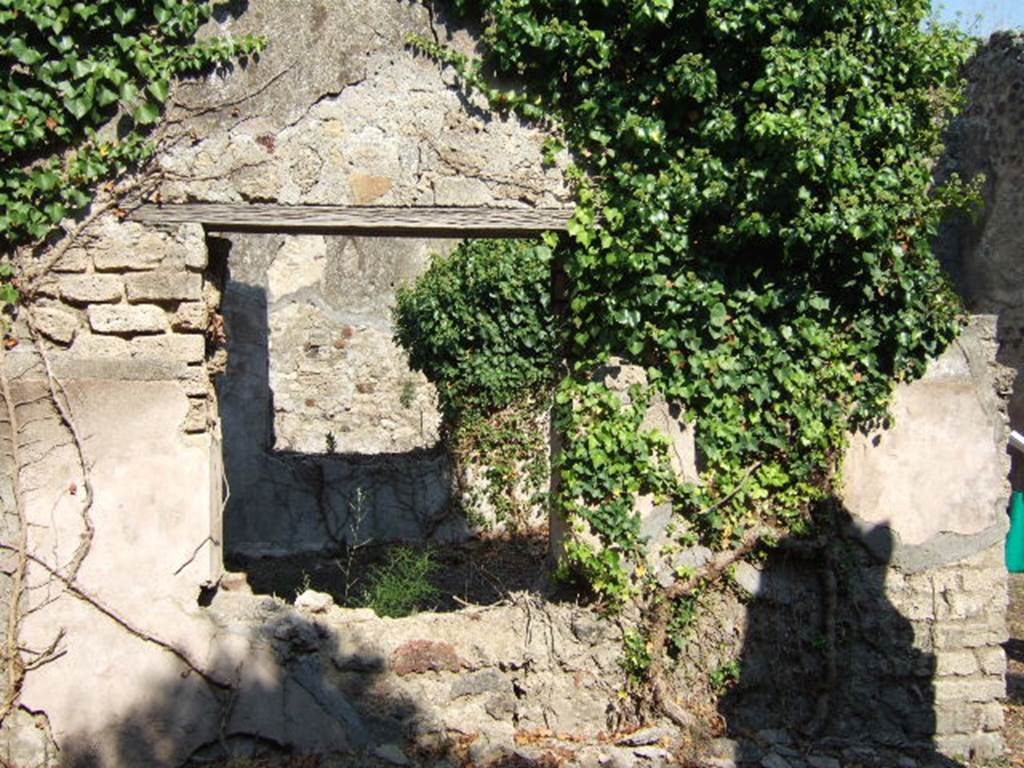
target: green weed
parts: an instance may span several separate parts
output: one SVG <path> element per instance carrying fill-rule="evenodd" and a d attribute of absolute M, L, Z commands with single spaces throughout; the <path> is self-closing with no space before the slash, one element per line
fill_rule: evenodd
<path fill-rule="evenodd" d="M 430 549 L 419 550 L 412 547 L 401 546 L 388 551 L 385 562 L 371 569 L 368 578 L 368 584 L 361 596 L 361 604 L 372 609 L 380 616 L 396 618 L 407 616 L 425 607 L 441 593 L 429 580 L 439 567 Z"/>

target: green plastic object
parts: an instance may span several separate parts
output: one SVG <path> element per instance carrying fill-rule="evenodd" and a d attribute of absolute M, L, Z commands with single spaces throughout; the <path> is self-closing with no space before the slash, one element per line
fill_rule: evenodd
<path fill-rule="evenodd" d="M 1024 572 L 1024 492 L 1016 491 L 1012 494 L 1010 514 L 1010 529 L 1007 537 L 1005 555 L 1007 568 L 1009 572 L 1017 573 Z"/>

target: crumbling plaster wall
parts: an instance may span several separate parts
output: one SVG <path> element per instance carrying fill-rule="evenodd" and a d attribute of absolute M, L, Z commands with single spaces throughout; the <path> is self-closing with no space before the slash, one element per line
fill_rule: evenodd
<path fill-rule="evenodd" d="M 924 378 L 896 388 L 890 426 L 851 436 L 835 504 L 842 517 L 834 538 L 823 547 L 785 541 L 762 562 L 738 564 L 733 575 L 734 588 L 704 599 L 684 648 L 676 687 L 698 701 L 708 676 L 730 669 L 737 680 L 720 705 L 733 737 L 753 733 L 788 734 L 775 750 L 787 760 L 795 758 L 796 733 L 807 743 L 829 743 L 851 763 L 862 760 L 858 748 L 900 747 L 927 761 L 941 755 L 987 759 L 1003 753 L 1001 698 L 1005 695 L 1007 578 L 1002 556 L 1008 495 L 1007 400 L 1014 372 L 999 363 L 996 318 L 975 315 L 959 338 L 929 366 Z M 713 552 L 701 546 L 682 548 L 672 540 L 672 507 L 641 496 L 635 505 L 648 546 L 649 569 L 667 586 L 681 569 L 698 568 L 710 561 Z M 697 478 L 693 428 L 665 402 L 654 402 L 645 422 L 663 433 L 673 448 L 674 469 L 683 481 Z M 641 367 L 615 365 L 601 376 L 617 392 L 644 378 Z M 719 759 L 756 762 L 762 755 L 740 739 L 716 745 Z"/>
<path fill-rule="evenodd" d="M 195 750 L 220 738 L 242 738 L 299 749 L 350 749 L 357 733 L 337 723 L 350 709 L 308 675 L 297 683 L 277 658 L 261 651 L 256 628 L 228 629 L 198 605 L 202 587 L 218 582 L 223 556 L 221 437 L 258 440 L 230 458 L 249 463 L 232 489 L 228 533 L 254 550 L 323 548 L 346 534 L 344 519 L 327 519 L 315 485 L 343 487 L 327 504 L 351 511 L 353 489 L 380 490 L 371 500 L 373 523 L 358 536 L 420 535 L 447 506 L 447 462 L 437 448 L 437 414 L 429 388 L 406 368 L 389 337 L 389 307 L 395 288 L 423 270 L 435 243 L 256 237 L 208 243 L 199 225 L 164 232 L 128 221 L 116 206 L 96 216 L 32 285 L 35 338 L 22 317 L 4 364 L 18 401 L 18 422 L 6 434 L 22 447 L 22 467 L 7 474 L 25 498 L 30 590 L 23 604 L 22 642 L 38 650 L 56 642 L 57 656 L 25 677 L 19 713 L 7 718 L 1 754 L 15 765 L 49 764 L 58 747 L 68 765 L 178 765 Z M 451 76 L 405 47 L 407 34 L 442 35 L 465 49 L 473 39 L 434 22 L 426 6 L 395 0 L 330 4 L 255 0 L 219 9 L 222 31 L 270 34 L 267 51 L 245 68 L 182 84 L 175 90 L 148 196 L 160 200 L 274 200 L 287 203 L 556 205 L 567 197 L 560 171 L 541 162 L 543 135 L 512 120 L 492 116 L 452 88 Z M 238 410 L 220 409 L 212 379 L 220 372 Z M 52 406 L 50 384 L 66 402 L 79 441 Z M 70 589 L 63 581 L 82 541 L 90 545 Z M 364 454 L 359 460 L 325 455 L 330 431 L 338 454 Z M 377 430 L 389 409 L 396 418 L 390 435 Z M 341 357 L 353 364 L 339 378 L 331 368 Z M 310 412 L 308 423 L 294 423 L 296 411 Z M 395 510 L 411 510 L 404 530 Z M 322 398 L 310 406 L 306 384 Z M 275 476 L 268 470 L 273 461 L 286 467 Z"/>
<path fill-rule="evenodd" d="M 454 242 L 423 239 L 243 236 L 228 235 L 223 307 L 228 349 L 227 369 L 220 382 L 229 499 L 225 540 L 232 551 L 251 555 L 334 548 L 339 541 L 462 537 L 468 532 L 463 520 L 450 517 L 452 470 L 439 442 L 440 418 L 432 390 L 422 376 L 409 370 L 403 352 L 392 342 L 390 309 L 397 288 L 412 281 L 428 264 L 431 253 L 449 251 Z M 475 44 L 469 34 L 445 26 L 420 4 L 380 0 L 370 3 L 252 2 L 241 17 L 223 19 L 221 32 L 239 33 L 289 29 L 288 36 L 276 36 L 255 64 L 224 79 L 181 86 L 170 120 L 181 119 L 180 141 L 160 157 L 163 200 L 254 201 L 313 204 L 558 206 L 568 199 L 560 169 L 542 161 L 544 133 L 492 114 L 453 87 L 453 75 L 405 46 L 408 35 L 437 36 L 467 52 Z"/>
<path fill-rule="evenodd" d="M 5 499 L 15 508 L 14 490 L 21 496 L 29 559 L 19 638 L 23 648 L 56 650 L 53 659 L 26 674 L 20 696 L 21 712 L 6 724 L 5 755 L 14 765 L 47 765 L 50 737 L 64 750 L 81 735 L 101 766 L 114 746 L 106 729 L 132 715 L 148 694 L 145 687 L 125 686 L 121 675 L 128 668 L 141 681 L 180 674 L 182 662 L 159 644 L 175 646 L 184 658 L 205 662 L 213 629 L 196 602 L 202 585 L 215 583 L 221 572 L 220 440 L 213 426 L 212 387 L 206 366 L 207 301 L 215 300 L 203 283 L 208 254 L 200 226 L 185 226 L 172 233 L 155 232 L 124 222 L 113 212 L 98 217 L 34 283 L 36 297 L 14 325 L 15 346 L 4 353 L 4 375 L 10 384 L 16 422 L 4 419 L 4 445 L 13 464 Z M 3 570 L 15 569 L 18 558 L 8 551 Z M 46 719 L 33 721 L 27 713 L 43 713 Z M 164 745 L 160 754 L 173 755 L 173 746 Z M 60 401 L 66 420 L 53 405 Z"/>

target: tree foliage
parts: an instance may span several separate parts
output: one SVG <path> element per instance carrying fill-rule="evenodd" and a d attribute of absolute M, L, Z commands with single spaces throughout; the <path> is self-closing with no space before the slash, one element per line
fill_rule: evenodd
<path fill-rule="evenodd" d="M 622 496 L 639 485 L 607 482 L 607 446 L 631 446 L 636 419 L 612 417 L 608 398 L 593 395 L 589 372 L 613 353 L 645 366 L 653 386 L 685 407 L 707 465 L 701 484 L 665 490 L 686 522 L 684 536 L 727 547 L 760 519 L 793 531 L 807 530 L 850 431 L 884 417 L 894 383 L 912 378 L 959 332 L 960 308 L 929 246 L 945 209 L 969 199 L 969 189 L 956 178 L 936 187 L 932 172 L 945 125 L 961 103 L 961 67 L 973 44 L 955 30 L 925 24 L 929 0 L 570 0 L 455 0 L 456 10 L 483 22 L 483 59 L 470 59 L 424 38 L 415 45 L 455 69 L 496 108 L 554 125 L 576 160 L 577 212 L 555 254 L 572 284 L 565 339 L 575 368 L 560 390 L 562 429 L 576 444 L 564 458 L 562 508 L 600 534 L 603 546 L 629 551 L 633 526 L 608 520 L 632 514 Z M 656 451 L 634 450 L 629 474 L 658 478 Z M 617 435 L 602 436 L 603 424 L 619 424 Z"/>
<path fill-rule="evenodd" d="M 399 290 L 394 311 L 396 340 L 408 351 L 411 366 L 424 372 L 437 386 L 443 412 L 453 421 L 470 409 L 489 413 L 525 396 L 553 380 L 558 340 L 551 314 L 551 249 L 534 241 L 475 240 L 461 245 L 449 257 L 436 256 L 426 272 L 413 287 Z"/>

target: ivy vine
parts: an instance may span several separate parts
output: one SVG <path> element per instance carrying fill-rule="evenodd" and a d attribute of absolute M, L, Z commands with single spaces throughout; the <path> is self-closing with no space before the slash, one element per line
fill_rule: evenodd
<path fill-rule="evenodd" d="M 60 0 L 1 0 L 0 9 L 0 153 L 4 172 L 0 177 L 0 252 L 9 257 L 16 246 L 44 241 L 65 220 L 88 206 L 99 183 L 120 175 L 150 156 L 154 148 L 146 140 L 147 132 L 161 116 L 174 78 L 255 54 L 263 45 L 261 38 L 208 36 L 195 40 L 198 29 L 212 16 L 212 3 L 183 0 L 152 0 L 140 3 L 115 0 L 95 0 L 71 3 Z M 8 263 L 0 275 L 0 305 L 7 307 L 17 301 L 16 275 Z"/>
<path fill-rule="evenodd" d="M 598 579 L 597 588 L 612 598 L 636 587 L 637 520 L 629 499 L 641 487 L 671 497 L 684 544 L 699 541 L 721 550 L 735 545 L 760 523 L 799 535 L 813 528 L 820 503 L 829 493 L 849 432 L 884 420 L 895 382 L 912 379 L 959 333 L 963 312 L 929 245 L 945 212 L 974 199 L 973 186 L 954 177 L 938 185 L 932 176 L 944 129 L 962 103 L 961 71 L 974 43 L 954 29 L 927 23 L 929 0 L 746 0 L 572 0 L 454 0 L 455 11 L 482 23 L 482 57 L 474 60 L 425 38 L 412 41 L 418 49 L 456 69 L 468 87 L 485 95 L 493 108 L 543 122 L 559 135 L 575 159 L 576 211 L 566 238 L 547 239 L 571 286 L 562 342 L 572 367 L 558 389 L 559 423 L 568 443 L 561 460 L 562 489 L 557 503 L 571 523 L 596 535 L 596 545 L 578 537 L 566 554 Z M 706 467 L 698 484 L 672 484 L 662 473 L 657 445 L 639 431 L 635 412 L 612 393 L 596 392 L 591 373 L 613 354 L 646 368 L 651 388 L 685 409 Z"/>
<path fill-rule="evenodd" d="M 396 340 L 408 351 L 410 366 L 422 371 L 436 385 L 445 426 L 445 438 L 459 477 L 463 509 L 475 525 L 484 526 L 492 520 L 518 531 L 537 509 L 543 509 L 548 467 L 545 434 L 536 426 L 550 406 L 550 395 L 557 371 L 559 332 L 551 310 L 551 248 L 532 240 L 476 240 L 463 242 L 449 256 L 435 256 L 428 269 L 413 286 L 398 291 L 394 313 Z M 470 481 L 471 468 L 482 470 L 482 484 Z"/>

